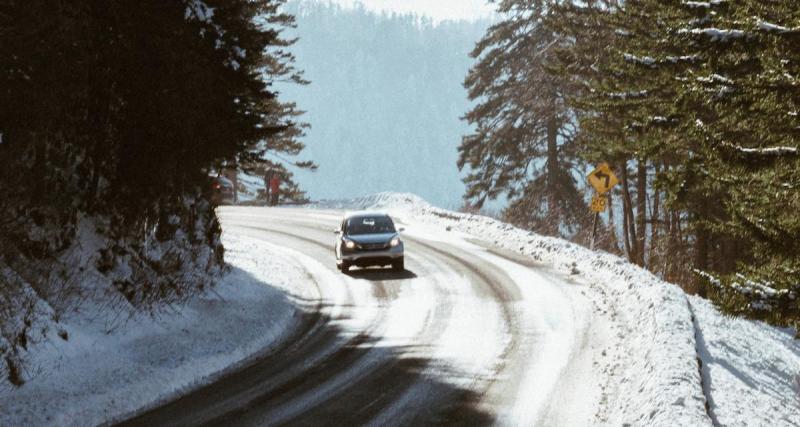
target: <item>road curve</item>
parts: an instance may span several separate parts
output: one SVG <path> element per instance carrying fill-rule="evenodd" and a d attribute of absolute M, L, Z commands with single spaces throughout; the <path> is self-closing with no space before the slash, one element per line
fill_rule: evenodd
<path fill-rule="evenodd" d="M 587 420 L 596 403 L 594 390 L 579 390 L 579 395 L 556 404 L 554 398 L 584 387 L 570 372 L 586 371 L 592 309 L 571 284 L 539 266 L 465 242 L 460 244 L 409 230 L 406 241 L 406 272 L 398 273 L 378 269 L 356 270 L 347 276 L 335 270 L 332 231 L 341 218 L 341 212 L 296 209 L 224 208 L 219 211 L 224 231 L 260 239 L 291 256 L 308 271 L 308 285 L 319 298 L 304 305 L 298 327 L 281 346 L 239 370 L 167 404 L 152 409 L 120 424 L 125 426 L 184 425 L 494 425 L 577 424 Z"/>

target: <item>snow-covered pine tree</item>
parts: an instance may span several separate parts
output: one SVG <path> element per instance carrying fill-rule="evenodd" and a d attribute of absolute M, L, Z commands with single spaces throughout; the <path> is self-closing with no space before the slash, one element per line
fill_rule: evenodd
<path fill-rule="evenodd" d="M 552 74 L 546 71 L 558 61 L 555 55 L 557 46 L 569 42 L 544 24 L 556 2 L 547 0 L 506 0 L 499 2 L 498 9 L 506 18 L 491 27 L 471 54 L 477 61 L 464 82 L 470 98 L 478 103 L 464 118 L 476 128 L 474 133 L 464 137 L 460 149 L 459 168 L 468 169 L 466 201 L 476 207 L 481 207 L 488 200 L 505 196 L 510 203 L 503 215 L 512 223 L 545 234 L 572 238 L 589 226 L 587 208 L 572 171 L 577 159 L 572 148 L 576 130 L 573 112 L 566 103 L 566 96 L 576 88 L 569 76 Z"/>
<path fill-rule="evenodd" d="M 101 0 L 14 0 L 0 3 L 0 135 L 0 188 L 4 189 L 0 202 L 0 353 L 9 369 L 0 364 L 1 373 L 21 372 L 17 349 L 34 339 L 44 328 L 31 328 L 38 318 L 55 317 L 84 300 L 87 295 L 116 301 L 108 305 L 137 310 L 163 306 L 200 292 L 213 282 L 223 266 L 219 223 L 206 195 L 210 171 L 243 159 L 250 161 L 267 151 L 293 157 L 303 148 L 295 139 L 299 132 L 293 105 L 281 103 L 273 84 L 277 79 L 300 81 L 280 30 L 292 24 L 292 17 L 280 13 L 281 0 L 153 0 L 117 3 Z M 103 283 L 105 291 L 80 289 L 83 276 L 92 276 L 86 283 Z M 63 262 L 70 253 L 82 262 Z"/>
<path fill-rule="evenodd" d="M 679 241 L 666 247 L 691 248 L 694 268 L 702 278 L 721 276 L 724 280 L 712 280 L 711 296 L 732 312 L 745 313 L 784 324 L 797 324 L 798 242 L 797 205 L 798 201 L 797 116 L 797 11 L 792 2 L 703 2 L 630 0 L 620 9 L 599 15 L 618 36 L 598 60 L 588 78 L 591 92 L 577 100 L 587 148 L 606 149 L 601 155 L 645 159 L 657 169 L 655 185 L 644 190 L 663 195 L 672 214 L 651 218 L 650 223 L 664 228 L 670 242 L 676 230 Z M 672 280 L 669 268 L 660 272 Z"/>
<path fill-rule="evenodd" d="M 142 274 L 113 279 L 121 293 L 134 304 L 156 304 L 166 296 L 180 298 L 206 286 L 205 271 L 222 266 L 219 230 L 213 210 L 204 198 L 209 172 L 225 165 L 257 162 L 268 151 L 293 157 L 304 147 L 295 139 L 300 132 L 293 105 L 280 102 L 272 86 L 275 80 L 304 82 L 292 65 L 292 56 L 284 49 L 291 43 L 281 38 L 281 29 L 291 25 L 293 17 L 280 13 L 281 0 L 233 1 L 174 0 L 131 3 L 88 2 L 88 19 L 97 27 L 86 36 L 93 37 L 95 50 L 103 53 L 91 64 L 91 70 L 108 70 L 106 80 L 111 106 L 99 100 L 101 119 L 111 123 L 112 138 L 107 139 L 108 168 L 103 177 L 108 184 L 97 189 L 103 202 L 94 211 L 113 219 L 108 229 L 118 244 L 105 252 L 101 263 L 108 274 L 126 270 L 118 263 L 133 263 L 132 269 Z M 164 246 L 160 249 L 141 247 L 142 228 L 156 237 L 145 241 Z M 206 260 L 203 244 L 213 248 L 212 259 Z M 187 268 L 191 262 L 202 263 L 203 267 Z M 172 240 L 181 236 L 188 236 L 185 243 Z M 181 256 L 182 251 L 191 252 L 192 256 Z"/>
<path fill-rule="evenodd" d="M 705 141 L 704 167 L 710 180 L 727 191 L 728 198 L 721 200 L 729 219 L 713 224 L 717 232 L 724 232 L 747 244 L 747 253 L 734 258 L 740 261 L 737 275 L 723 275 L 722 280 L 714 280 L 713 297 L 728 311 L 766 319 L 779 324 L 800 326 L 800 222 L 800 139 L 800 79 L 800 14 L 795 1 L 784 0 L 765 2 L 752 1 L 702 4 L 709 17 L 699 27 L 679 29 L 673 36 L 674 42 L 691 45 L 704 54 L 703 70 L 683 80 L 683 98 L 692 103 L 702 103 L 703 108 L 685 122 L 687 132 Z"/>
<path fill-rule="evenodd" d="M 596 53 L 587 80 L 590 90 L 575 102 L 582 113 L 581 125 L 584 130 L 582 144 L 587 155 L 617 163 L 622 180 L 620 194 L 623 204 L 623 243 L 631 260 L 655 270 L 671 280 L 686 283 L 692 277 L 684 269 L 685 264 L 706 265 L 708 241 L 725 242 L 718 236 L 711 236 L 702 225 L 706 217 L 725 214 L 705 203 L 715 188 L 704 188 L 707 182 L 697 177 L 699 142 L 685 137 L 677 131 L 684 109 L 676 104 L 679 89 L 675 77 L 690 71 L 698 65 L 697 56 L 684 46 L 670 43 L 665 36 L 674 28 L 682 28 L 700 20 L 702 14 L 681 2 L 657 2 L 644 0 L 625 2 L 625 7 L 598 9 L 595 14 L 601 25 L 615 34 L 608 46 Z M 627 165 L 630 161 L 635 163 L 635 180 L 631 178 Z M 698 242 L 693 254 L 689 250 L 691 242 Z"/>
<path fill-rule="evenodd" d="M 659 250 L 665 241 L 657 224 L 661 216 L 667 216 L 662 207 L 662 194 L 652 191 L 651 176 L 662 169 L 662 157 L 666 150 L 656 137 L 658 129 L 668 124 L 657 100 L 668 72 L 652 56 L 653 29 L 648 17 L 651 12 L 641 3 L 636 5 L 640 19 L 632 20 L 617 2 L 605 2 L 591 7 L 581 4 L 562 5 L 558 14 L 564 16 L 556 22 L 560 30 L 576 41 L 560 51 L 563 63 L 568 65 L 559 72 L 576 74 L 586 89 L 571 99 L 571 104 L 577 109 L 581 128 L 578 140 L 581 156 L 591 163 L 608 162 L 615 168 L 623 183 L 614 194 L 614 198 L 621 201 L 622 245 L 630 260 L 641 265 L 662 266 Z M 631 163 L 636 174 L 631 174 Z"/>

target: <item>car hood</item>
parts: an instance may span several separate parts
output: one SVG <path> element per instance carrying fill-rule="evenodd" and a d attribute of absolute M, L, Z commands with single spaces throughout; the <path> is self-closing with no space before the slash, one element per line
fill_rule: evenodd
<path fill-rule="evenodd" d="M 357 236 L 349 235 L 345 237 L 359 244 L 364 244 L 387 243 L 398 234 L 396 233 L 382 233 L 378 234 L 355 235 Z"/>

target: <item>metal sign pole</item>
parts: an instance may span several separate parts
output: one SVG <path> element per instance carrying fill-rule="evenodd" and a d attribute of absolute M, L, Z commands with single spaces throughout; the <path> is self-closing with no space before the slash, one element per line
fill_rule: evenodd
<path fill-rule="evenodd" d="M 594 218 L 593 226 L 593 230 L 590 247 L 590 248 L 593 252 L 595 248 L 596 237 L 597 233 L 598 222 L 600 214 L 599 212 L 596 212 Z"/>

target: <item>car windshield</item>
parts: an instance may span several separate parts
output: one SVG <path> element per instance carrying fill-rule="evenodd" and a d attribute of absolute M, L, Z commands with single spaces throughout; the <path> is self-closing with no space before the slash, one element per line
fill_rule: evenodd
<path fill-rule="evenodd" d="M 391 219 L 387 216 L 380 217 L 357 217 L 348 219 L 346 226 L 346 235 L 352 235 L 380 234 L 383 233 L 396 233 L 395 228 Z"/>

